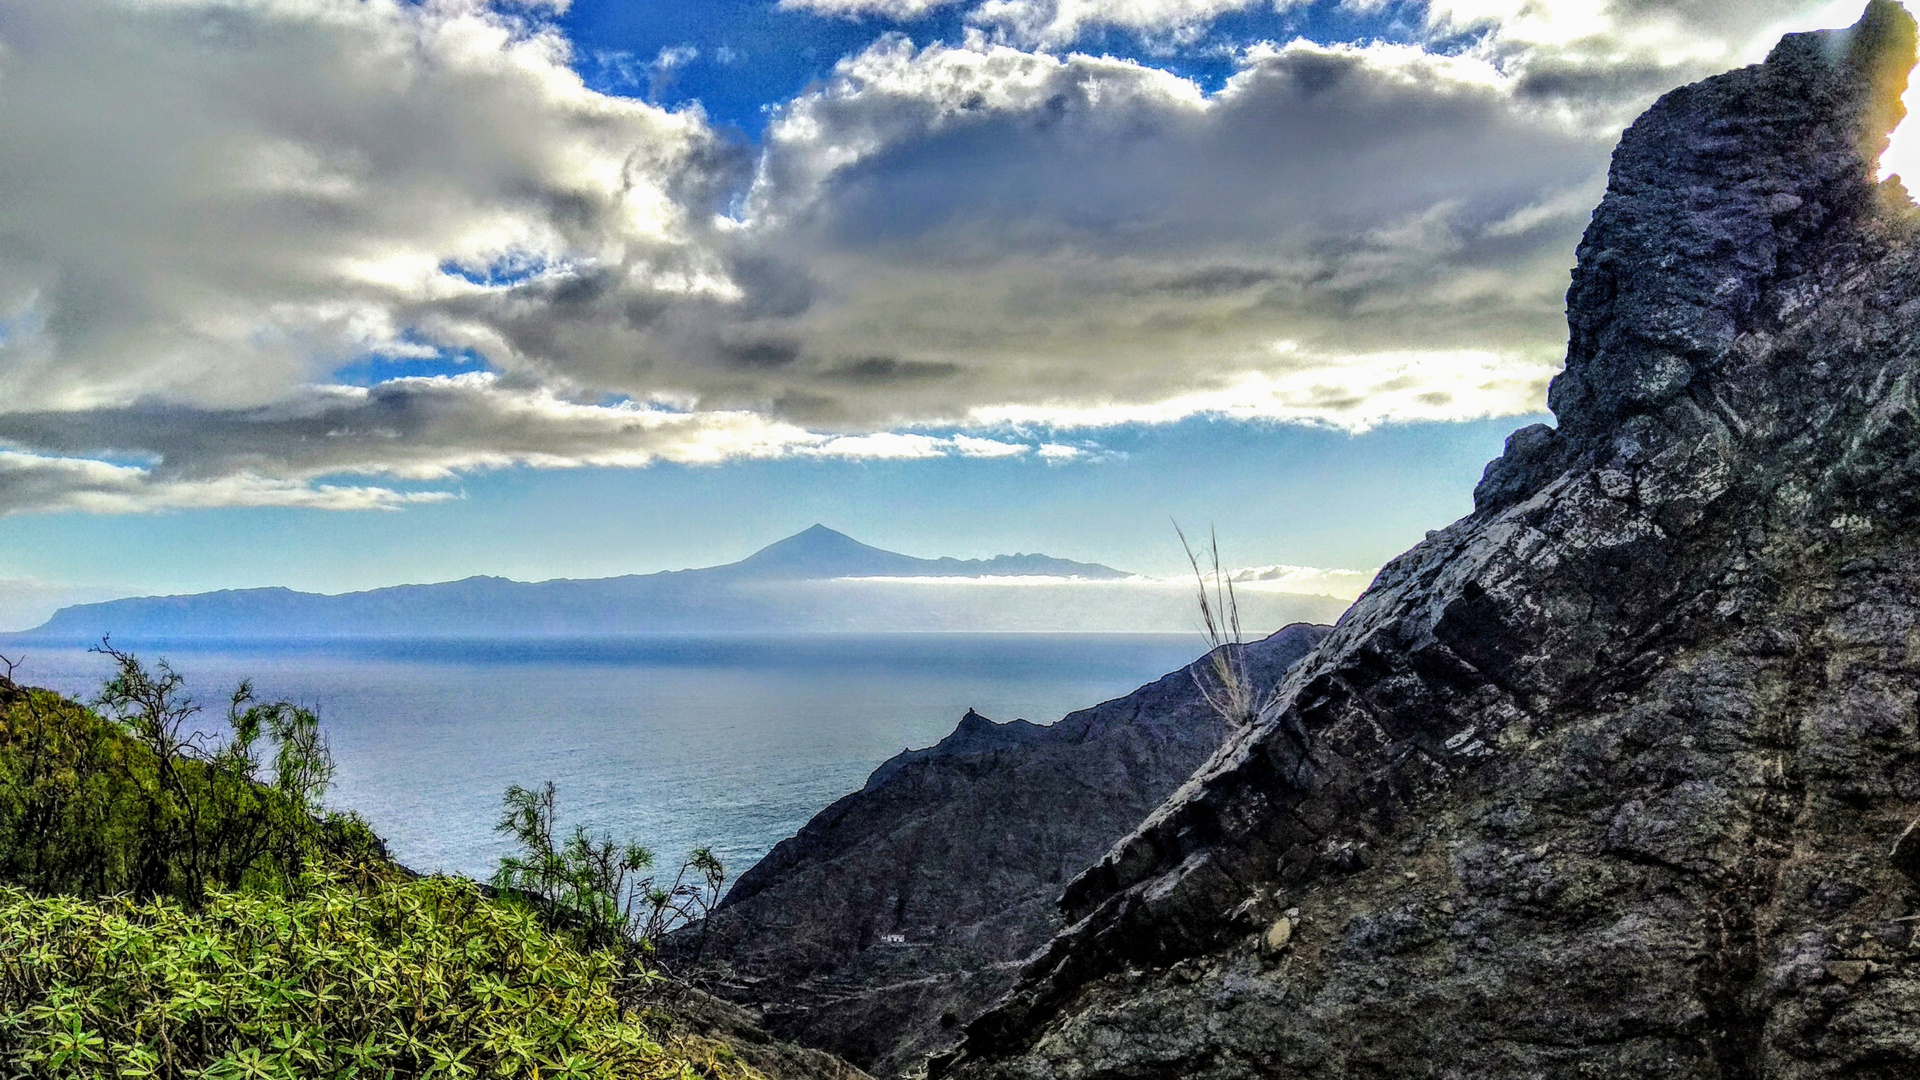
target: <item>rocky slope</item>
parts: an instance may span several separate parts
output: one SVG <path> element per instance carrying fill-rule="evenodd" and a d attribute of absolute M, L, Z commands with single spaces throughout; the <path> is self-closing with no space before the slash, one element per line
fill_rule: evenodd
<path fill-rule="evenodd" d="M 1896 3 L 1876 0 L 1852 30 L 1786 37 L 1766 62 L 1669 93 L 1624 135 L 1569 292 L 1570 354 L 1550 396 L 1559 427 L 1523 429 L 1484 474 L 1474 513 L 1398 558 L 1284 686 L 1283 705 L 1239 737 L 1064 894 L 1070 927 L 1029 965 L 1021 983 L 934 1072 L 977 1080 L 1020 1077 L 1894 1078 L 1920 1076 L 1920 888 L 1888 854 L 1920 805 L 1920 249 L 1906 192 L 1873 179 L 1914 55 L 1914 23 Z"/>
<path fill-rule="evenodd" d="M 869 1080 L 868 1074 L 839 1058 L 825 1052 L 780 1041 L 766 1033 L 747 1010 L 692 987 L 670 981 L 651 989 L 648 999 L 635 1004 L 639 1010 L 651 1013 L 672 1033 L 716 1040 L 727 1045 L 736 1058 L 769 1080 Z"/>
<path fill-rule="evenodd" d="M 759 1009 L 775 1035 L 833 1051 L 881 1075 L 894 1074 L 958 1040 L 958 1025 L 970 1020 L 1009 988 L 1021 962 L 1063 925 L 1055 902 L 1063 885 L 1147 814 L 1218 747 L 1226 733 L 1183 669 L 1124 697 L 1040 727 L 1021 721 L 998 725 L 972 712 L 938 746 L 899 755 L 876 770 L 864 789 L 835 802 L 743 876 L 707 926 L 670 941 L 669 957 L 683 968 L 699 957 L 716 993 Z M 1328 630 L 1298 624 L 1245 649 L 1255 683 L 1272 687 Z"/>

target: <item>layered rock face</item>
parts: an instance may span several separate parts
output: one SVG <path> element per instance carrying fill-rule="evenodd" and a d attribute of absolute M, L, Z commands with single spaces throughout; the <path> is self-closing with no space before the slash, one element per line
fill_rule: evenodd
<path fill-rule="evenodd" d="M 1560 425 L 1521 430 L 1484 474 L 1474 513 L 1397 559 L 1285 685 L 1282 706 L 1230 743 L 1063 896 L 1072 923 L 934 1073 L 968 1077 L 1777 1078 L 1920 1077 L 1920 890 L 1889 852 L 1920 808 L 1920 252 L 1905 191 L 1873 179 L 1914 55 L 1914 23 L 1896 3 L 1876 0 L 1852 30 L 1786 37 L 1764 63 L 1667 94 L 1624 135 L 1569 292 L 1570 355 L 1550 397 Z"/>
<path fill-rule="evenodd" d="M 970 711 L 954 733 L 933 748 L 902 754 L 878 768 L 863 790 L 837 801 L 743 876 L 707 925 L 671 938 L 666 947 L 675 966 L 704 974 L 717 994 L 756 1008 L 776 1035 L 833 1051 L 880 1075 L 892 1075 L 957 1042 L 962 1025 L 1003 994 L 1017 977 L 1019 964 L 1064 925 L 1055 902 L 1066 882 L 1093 862 L 1207 760 L 1227 734 L 1184 669 L 1124 697 L 1040 727 L 1021 721 L 998 725 Z M 1247 669 L 1256 685 L 1274 686 L 1329 630 L 1298 624 L 1246 648 Z"/>
<path fill-rule="evenodd" d="M 654 987 L 648 1000 L 634 1003 L 637 1009 L 652 1009 L 672 1033 L 716 1040 L 725 1043 L 738 1059 L 769 1080 L 872 1080 L 867 1073 L 828 1053 L 776 1040 L 760 1028 L 748 1011 L 697 989 L 672 982 Z"/>

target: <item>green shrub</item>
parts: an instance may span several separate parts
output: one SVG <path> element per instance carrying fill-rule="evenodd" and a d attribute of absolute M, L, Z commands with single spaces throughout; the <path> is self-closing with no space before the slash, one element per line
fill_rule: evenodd
<path fill-rule="evenodd" d="M 110 651 L 119 668 L 99 699 L 106 716 L 45 690 L 23 689 L 0 679 L 0 880 L 43 894 L 169 896 L 192 905 L 208 887 L 283 889 L 309 859 L 323 856 L 384 857 L 383 845 L 364 823 L 352 815 L 316 815 L 316 803 L 331 769 L 314 714 L 285 702 L 259 703 L 244 684 L 228 710 L 229 737 L 217 744 L 182 728 L 197 711 L 164 661 L 150 671 L 129 655 Z M 264 735 L 274 743 L 273 782 L 264 782 L 257 746 Z"/>
<path fill-rule="evenodd" d="M 719 1042 L 658 1036 L 660 1015 L 627 1010 L 657 979 L 630 945 L 629 927 L 660 922 L 689 904 L 688 870 L 669 888 L 633 875 L 651 856 L 579 834 L 571 844 L 553 847 L 551 786 L 531 819 L 549 861 L 526 879 L 544 890 L 501 903 L 467 879 L 416 878 L 390 861 L 379 838 L 357 817 L 317 810 L 332 768 L 315 714 L 285 702 L 258 703 L 245 683 L 230 699 L 225 737 L 211 738 L 189 723 L 197 712 L 175 671 L 102 646 L 118 667 L 91 710 L 45 690 L 22 689 L 0 674 L 0 1071 L 0 1078 L 144 1078 L 228 1080 L 466 1077 L 628 1080 L 750 1077 Z M 719 864 L 703 853 L 700 868 L 704 904 L 720 885 Z"/>
<path fill-rule="evenodd" d="M 725 879 L 724 867 L 709 847 L 694 849 L 670 884 L 651 873 L 654 856 L 638 843 L 616 843 L 609 834 L 595 838 L 580 825 L 566 841 L 556 841 L 556 786 L 551 780 L 538 790 L 511 785 L 503 796 L 506 810 L 494 831 L 513 837 L 522 853 L 503 857 L 492 881 L 505 897 L 529 900 L 556 925 L 578 932 L 590 948 L 633 945 L 649 953 L 674 928 L 703 921 L 718 901 Z"/>
<path fill-rule="evenodd" d="M 32 1077 L 140 1077 L 220 1080 L 326 1077 L 489 1077 L 558 1080 L 748 1076 L 720 1045 L 693 1039 L 663 1043 L 647 1021 L 618 1004 L 624 959 L 612 951 L 586 953 L 542 928 L 532 911 L 487 900 L 472 881 L 441 877 L 407 880 L 389 872 L 311 871 L 286 895 L 211 892 L 198 912 L 171 902 L 85 901 L 0 888 L 0 1058 Z"/>

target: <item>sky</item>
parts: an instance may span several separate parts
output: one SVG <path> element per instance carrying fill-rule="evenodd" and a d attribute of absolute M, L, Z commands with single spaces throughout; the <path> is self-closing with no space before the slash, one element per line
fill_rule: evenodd
<path fill-rule="evenodd" d="M 1471 486 L 1510 430 L 1539 420 L 1564 348 L 1567 274 L 1620 130 L 1665 89 L 1762 57 L 1781 32 L 1851 23 L 1862 4 L 1776 0 L 637 0 L 7 0 L 0 26 L 0 627 L 99 596 L 280 584 L 330 592 L 482 574 L 586 577 L 726 562 L 817 521 L 912 555 L 975 557 L 1030 550 L 1157 574 L 1182 565 L 1171 522 L 1218 529 L 1229 562 L 1371 569 L 1471 507 Z"/>

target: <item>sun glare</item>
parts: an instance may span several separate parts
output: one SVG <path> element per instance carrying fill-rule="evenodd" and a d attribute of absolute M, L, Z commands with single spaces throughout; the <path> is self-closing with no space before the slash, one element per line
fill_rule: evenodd
<path fill-rule="evenodd" d="M 1892 132 L 1890 144 L 1880 162 L 1880 177 L 1884 179 L 1891 175 L 1900 175 L 1911 191 L 1920 180 L 1920 125 L 1914 121 L 1915 114 L 1920 111 L 1920 77 L 1911 80 L 1903 98 L 1908 117 Z"/>
<path fill-rule="evenodd" d="M 1920 110 L 1920 70 L 1916 70 L 1903 99 L 1909 117 L 1892 134 L 1890 144 L 1880 162 L 1879 179 L 1899 175 L 1912 191 L 1920 181 L 1920 124 L 1911 122 L 1911 117 Z M 1782 34 L 1843 27 L 1850 25 L 1860 17 L 1865 0 L 1833 0 L 1819 8 L 1804 12 L 1769 27 L 1753 38 L 1747 59 L 1757 63 L 1773 46 Z"/>

